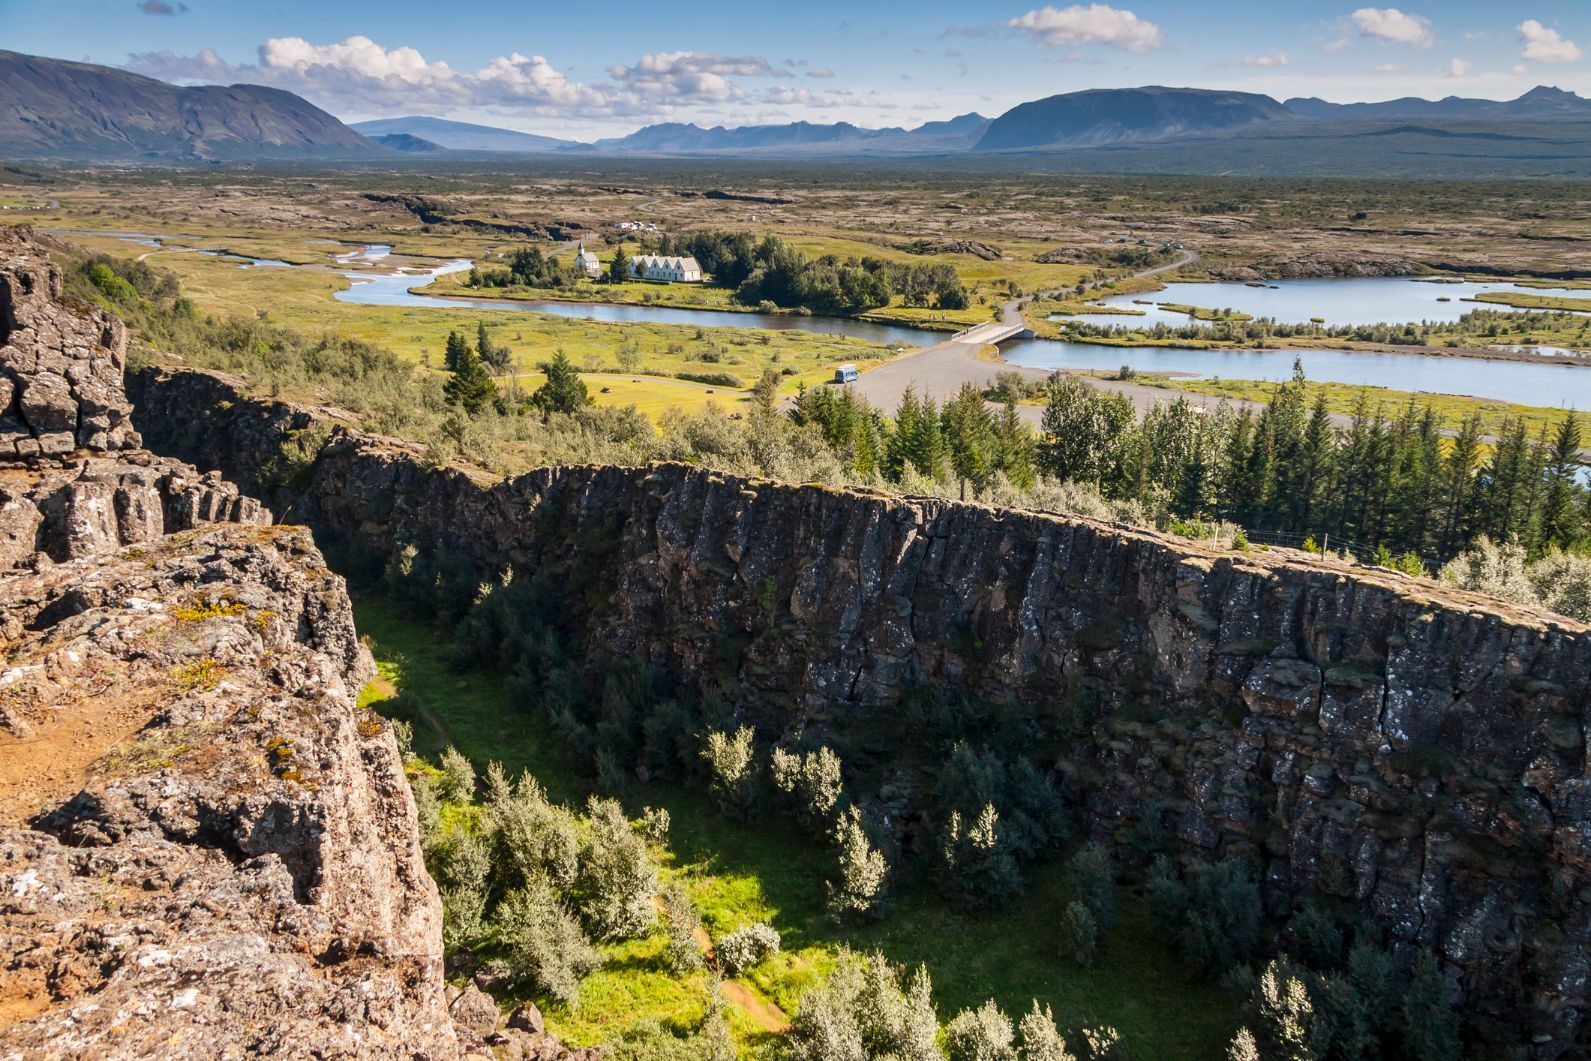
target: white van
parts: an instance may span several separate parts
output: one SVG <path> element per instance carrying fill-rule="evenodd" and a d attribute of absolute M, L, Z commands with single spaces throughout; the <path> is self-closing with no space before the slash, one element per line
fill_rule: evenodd
<path fill-rule="evenodd" d="M 842 384 L 852 382 L 858 379 L 858 372 L 855 365 L 851 363 L 845 363 L 837 367 L 834 377 L 833 382 L 837 384 Z"/>

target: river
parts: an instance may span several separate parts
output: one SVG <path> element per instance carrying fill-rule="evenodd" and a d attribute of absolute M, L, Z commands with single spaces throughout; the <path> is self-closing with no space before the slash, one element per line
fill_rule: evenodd
<path fill-rule="evenodd" d="M 1115 370 L 1126 364 L 1142 374 L 1171 372 L 1204 378 L 1283 380 L 1291 375 L 1294 356 L 1302 360 L 1308 378 L 1324 382 L 1367 384 L 1401 390 L 1470 395 L 1535 406 L 1591 408 L 1591 369 L 1575 363 L 1562 365 L 1397 353 L 1364 353 L 1317 349 L 1278 351 L 1119 346 L 1034 339 L 1014 342 L 1003 348 L 1004 360 L 1022 367 Z M 472 263 L 460 260 L 426 273 L 345 273 L 353 286 L 336 294 L 339 301 L 363 305 L 531 311 L 581 319 L 620 322 L 642 321 L 690 326 L 789 329 L 840 335 L 901 347 L 934 345 L 947 337 L 942 333 L 840 318 L 685 309 L 640 305 L 495 299 L 445 299 L 410 291 L 435 277 L 468 269 Z M 1442 291 L 1455 285 L 1423 284 L 1395 278 L 1375 278 L 1383 286 L 1371 305 L 1390 310 L 1398 293 L 1413 299 L 1400 304 L 1408 311 L 1423 309 L 1429 290 Z M 1347 296 L 1367 290 L 1361 280 L 1289 282 L 1315 286 L 1336 283 L 1353 285 Z M 1261 289 L 1235 285 L 1180 284 L 1171 287 L 1209 290 L 1213 287 L 1260 293 Z M 366 260 L 380 259 L 389 248 L 374 246 L 367 250 Z M 1311 303 L 1317 308 L 1340 305 L 1330 299 Z"/>
<path fill-rule="evenodd" d="M 1121 346 L 1033 339 L 1008 344 L 1002 354 L 1010 364 L 1047 369 L 1070 368 L 1113 371 L 1125 365 L 1141 373 L 1177 373 L 1204 378 L 1282 380 L 1289 377 L 1296 356 L 1311 380 L 1372 385 L 1399 390 L 1474 396 L 1535 406 L 1591 409 L 1591 368 L 1569 362 L 1554 364 L 1396 353 L 1367 353 L 1317 349 L 1279 351 Z M 410 291 L 439 276 L 471 268 L 471 261 L 458 260 L 428 271 L 369 272 L 341 270 L 352 286 L 335 294 L 337 301 L 358 305 L 417 307 L 453 310 L 526 311 L 598 321 L 795 330 L 843 336 L 900 348 L 933 346 L 947 338 L 943 333 L 841 318 L 596 303 L 494 299 L 446 299 Z M 1324 317 L 1330 323 L 1455 319 L 1476 304 L 1457 301 L 1484 290 L 1518 289 L 1540 294 L 1587 295 L 1567 289 L 1528 289 L 1505 283 L 1434 283 L 1391 277 L 1280 281 L 1273 285 L 1172 283 L 1153 300 L 1238 310 L 1287 321 Z M 372 266 L 391 253 L 391 246 L 370 243 L 336 256 L 342 266 Z M 101 233 L 148 245 L 161 243 L 161 237 L 144 233 Z M 1166 313 L 1168 323 L 1187 324 L 1186 315 Z M 290 263 L 260 260 L 246 265 L 284 267 Z M 1130 295 L 1106 301 L 1132 301 Z"/>
<path fill-rule="evenodd" d="M 423 294 L 409 290 L 429 283 L 431 278 L 470 269 L 472 262 L 461 259 L 424 274 L 344 272 L 353 286 L 336 294 L 337 300 L 351 304 L 389 306 L 531 311 L 558 316 L 607 322 L 643 322 L 704 327 L 730 327 L 793 330 L 836 335 L 898 347 L 930 346 L 947 338 L 944 333 L 843 318 L 634 305 L 547 300 L 499 299 L 447 299 Z"/>
<path fill-rule="evenodd" d="M 1361 325 L 1380 323 L 1450 323 L 1477 309 L 1510 310 L 1505 304 L 1464 301 L 1486 292 L 1503 292 L 1591 299 L 1591 291 L 1562 288 L 1534 288 L 1506 282 L 1442 282 L 1395 277 L 1368 277 L 1282 280 L 1258 286 L 1235 282 L 1198 283 L 1174 282 L 1151 294 L 1109 296 L 1100 300 L 1103 305 L 1144 312 L 1140 315 L 1084 315 L 1073 318 L 1061 315 L 1051 319 L 1078 319 L 1098 324 L 1140 327 L 1162 323 L 1175 328 L 1199 323 L 1184 313 L 1160 308 L 1155 304 L 1185 305 L 1211 309 L 1228 309 L 1281 323 L 1300 324 L 1318 321 L 1330 326 Z"/>
<path fill-rule="evenodd" d="M 1307 377 L 1313 381 L 1381 386 L 1391 389 L 1474 396 L 1534 406 L 1591 409 L 1591 368 L 1567 362 L 1561 365 L 1410 354 L 1353 352 L 1325 349 L 1293 349 L 1276 351 L 1124 346 L 1022 339 L 1002 349 L 1003 358 L 1012 365 L 1048 369 L 1065 368 L 1113 371 L 1126 364 L 1139 373 L 1180 373 L 1202 378 L 1242 379 L 1281 381 L 1290 377 L 1295 356 L 1302 362 Z"/>

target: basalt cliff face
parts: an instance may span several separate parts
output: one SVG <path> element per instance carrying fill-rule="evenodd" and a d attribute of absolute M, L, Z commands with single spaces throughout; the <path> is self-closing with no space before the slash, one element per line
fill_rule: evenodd
<path fill-rule="evenodd" d="M 1591 1023 L 1583 1020 L 1591 958 L 1591 800 L 1586 729 L 1591 702 L 1591 632 L 1575 622 L 1386 572 L 1309 561 L 1296 554 L 1230 554 L 1137 529 L 1060 516 L 741 479 L 683 466 L 542 469 L 507 481 L 425 463 L 417 449 L 338 428 L 273 500 L 355 555 L 386 557 L 412 547 L 441 598 L 508 572 L 548 579 L 589 666 L 642 659 L 688 683 L 712 680 L 770 737 L 804 723 L 842 734 L 854 720 L 898 708 L 913 691 L 933 687 L 992 704 L 1027 702 L 1062 751 L 1053 766 L 1086 829 L 1117 841 L 1153 807 L 1162 810 L 1180 858 L 1248 857 L 1263 868 L 1268 909 L 1283 919 L 1304 896 L 1354 910 L 1382 925 L 1394 945 L 1433 947 L 1484 1041 L 1544 1059 L 1591 1052 Z M 173 453 L 237 476 L 264 465 L 318 421 L 314 410 L 248 401 L 232 381 L 211 374 L 147 372 L 135 381 L 140 428 Z"/>
<path fill-rule="evenodd" d="M 306 529 L 271 527 L 268 513 L 219 477 L 139 448 L 120 380 L 127 338 L 119 322 L 62 298 L 60 272 L 25 234 L 0 235 L 0 733 L 0 1057 L 238 1057 L 257 1052 L 296 1057 L 457 1057 L 460 1053 L 441 972 L 440 903 L 422 862 L 415 810 L 389 727 L 355 703 L 373 665 L 356 638 L 343 580 L 327 570 Z"/>

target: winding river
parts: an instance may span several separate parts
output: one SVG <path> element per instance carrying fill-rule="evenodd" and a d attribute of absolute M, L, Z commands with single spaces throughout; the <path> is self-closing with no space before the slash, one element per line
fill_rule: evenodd
<path fill-rule="evenodd" d="M 374 273 L 344 272 L 353 286 L 335 294 L 338 301 L 362 305 L 531 311 L 557 316 L 607 322 L 639 322 L 706 327 L 730 327 L 793 330 L 836 335 L 899 347 L 928 346 L 942 341 L 947 335 L 926 330 L 840 318 L 650 306 L 549 300 L 440 298 L 409 290 L 430 282 L 432 278 L 469 269 L 473 263 L 461 259 L 426 273 Z"/>
<path fill-rule="evenodd" d="M 1124 346 L 1031 339 L 1008 344 L 1002 354 L 1013 365 L 1045 369 L 1064 368 L 1114 371 L 1125 365 L 1141 373 L 1174 373 L 1203 378 L 1282 380 L 1289 377 L 1296 356 L 1312 380 L 1481 397 L 1535 406 L 1591 409 L 1591 372 L 1576 351 L 1541 347 L 1566 359 L 1560 364 L 1394 353 L 1367 353 L 1320 349 L 1275 351 Z M 458 260 L 430 270 L 364 272 L 392 253 L 390 245 L 356 245 L 335 256 L 351 286 L 333 297 L 348 304 L 462 310 L 517 311 L 609 322 L 650 322 L 673 325 L 796 330 L 847 337 L 902 348 L 933 346 L 946 338 L 945 333 L 839 318 L 581 302 L 442 298 L 416 292 L 435 277 L 471 268 L 470 260 Z M 1392 277 L 1280 281 L 1267 285 L 1171 283 L 1151 301 L 1236 309 L 1253 315 L 1300 322 L 1319 317 L 1332 324 L 1454 320 L 1477 305 L 1461 301 L 1483 291 L 1515 289 L 1537 294 L 1591 297 L 1591 292 L 1554 288 L 1524 288 L 1508 283 L 1441 283 Z M 102 232 L 144 245 L 161 246 L 164 238 L 147 233 Z M 1164 317 L 1132 317 L 1133 322 L 1189 323 L 1184 314 L 1153 310 Z M 245 267 L 294 267 L 288 262 L 252 259 Z M 1135 296 L 1117 296 L 1105 301 L 1131 306 Z"/>
<path fill-rule="evenodd" d="M 1372 385 L 1401 390 L 1470 395 L 1535 406 L 1591 408 L 1591 368 L 1567 362 L 1562 365 L 1395 353 L 1364 353 L 1317 349 L 1279 351 L 1121 346 L 1033 339 L 1005 345 L 1002 356 L 1013 365 L 1046 369 L 1069 368 L 1114 371 L 1125 365 L 1144 373 L 1175 373 L 1204 378 L 1282 380 L 1290 377 L 1294 357 L 1301 359 L 1308 377 L 1316 381 Z M 439 298 L 414 291 L 436 277 L 468 269 L 472 263 L 461 259 L 425 273 L 344 272 L 353 285 L 334 296 L 341 302 L 366 305 L 537 312 L 572 318 L 617 322 L 646 322 L 705 327 L 749 327 L 836 334 L 898 347 L 931 346 L 947 338 L 943 333 L 839 318 L 556 301 Z M 1444 292 L 1512 286 L 1431 284 L 1399 278 L 1279 282 L 1277 288 L 1313 316 L 1334 315 L 1342 319 L 1407 319 L 1409 313 L 1424 313 Z M 1237 285 L 1175 284 L 1155 297 L 1172 302 L 1171 289 L 1238 290 L 1259 299 L 1278 291 Z M 391 249 L 378 245 L 367 248 L 361 260 L 376 261 Z M 1357 312 L 1348 307 L 1355 302 L 1370 308 Z"/>

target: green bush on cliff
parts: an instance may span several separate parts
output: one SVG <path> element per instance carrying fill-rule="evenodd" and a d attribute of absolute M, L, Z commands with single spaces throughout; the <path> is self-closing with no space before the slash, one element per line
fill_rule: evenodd
<path fill-rule="evenodd" d="M 656 920 L 654 902 L 658 888 L 657 871 L 642 839 L 625 818 L 618 802 L 591 797 L 587 811 L 587 835 L 579 855 L 579 869 L 573 891 L 581 916 L 597 939 L 622 940 L 644 934 Z"/>
<path fill-rule="evenodd" d="M 725 813 L 741 818 L 748 816 L 758 794 L 758 783 L 753 741 L 753 730 L 748 726 L 741 726 L 732 733 L 713 731 L 708 733 L 701 755 L 706 765 L 712 793 Z"/>
<path fill-rule="evenodd" d="M 543 992 L 568 1005 L 576 1000 L 580 980 L 601 965 L 601 956 L 590 944 L 550 881 L 538 875 L 504 897 L 495 913 L 496 941 L 506 951 L 501 968 L 510 978 L 533 990 Z"/>

